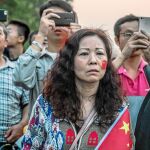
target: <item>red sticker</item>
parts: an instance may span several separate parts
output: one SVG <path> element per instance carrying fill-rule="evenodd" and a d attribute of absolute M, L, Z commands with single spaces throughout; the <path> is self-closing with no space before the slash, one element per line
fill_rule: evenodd
<path fill-rule="evenodd" d="M 88 138 L 88 142 L 87 145 L 90 146 L 94 146 L 95 147 L 98 143 L 98 133 L 96 131 L 92 131 L 94 132 L 91 132 Z"/>
<path fill-rule="evenodd" d="M 107 65 L 107 61 L 105 60 L 103 60 L 101 64 L 101 67 L 103 70 L 106 69 Z"/>
<path fill-rule="evenodd" d="M 70 144 L 70 146 L 73 142 L 75 138 L 75 134 L 73 129 L 69 128 L 66 133 L 66 144 Z"/>

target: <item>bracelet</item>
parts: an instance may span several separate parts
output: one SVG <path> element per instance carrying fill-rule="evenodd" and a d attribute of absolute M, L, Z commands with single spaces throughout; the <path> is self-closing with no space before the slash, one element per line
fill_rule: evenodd
<path fill-rule="evenodd" d="M 36 41 L 32 41 L 32 44 L 36 46 L 42 50 L 43 48 L 43 47 L 40 43 Z"/>

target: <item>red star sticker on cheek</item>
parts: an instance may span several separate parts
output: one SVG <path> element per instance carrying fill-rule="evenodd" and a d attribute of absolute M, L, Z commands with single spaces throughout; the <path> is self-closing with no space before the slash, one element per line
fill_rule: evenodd
<path fill-rule="evenodd" d="M 104 59 L 101 63 L 101 67 L 104 71 L 106 69 L 107 65 L 107 61 L 105 60 Z"/>

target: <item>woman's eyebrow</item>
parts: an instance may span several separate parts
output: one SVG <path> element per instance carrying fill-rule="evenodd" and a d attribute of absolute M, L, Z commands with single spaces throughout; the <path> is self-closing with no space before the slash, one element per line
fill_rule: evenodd
<path fill-rule="evenodd" d="M 96 50 L 105 50 L 105 49 L 101 47 L 97 47 Z"/>
<path fill-rule="evenodd" d="M 89 51 L 91 49 L 89 48 L 83 47 L 78 50 L 85 50 Z M 105 49 L 101 47 L 97 47 L 97 48 L 94 49 L 96 50 L 103 50 Z"/>
<path fill-rule="evenodd" d="M 89 51 L 91 49 L 84 47 L 82 47 L 78 50 L 85 50 Z"/>

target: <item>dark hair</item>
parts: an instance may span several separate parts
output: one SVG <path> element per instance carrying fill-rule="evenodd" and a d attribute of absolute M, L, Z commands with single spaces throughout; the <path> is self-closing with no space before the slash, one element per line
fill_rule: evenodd
<path fill-rule="evenodd" d="M 54 7 L 58 7 L 63 9 L 64 10 L 68 12 L 72 12 L 73 10 L 70 4 L 62 0 L 49 0 L 49 1 L 45 3 L 42 5 L 41 5 L 39 13 L 40 13 L 40 17 L 41 17 L 44 10 L 54 6 Z"/>
<path fill-rule="evenodd" d="M 38 34 L 38 31 L 34 31 L 30 33 L 29 36 L 29 40 L 28 38 L 29 42 L 29 45 L 33 44 L 32 43 L 32 38 L 33 36 Z"/>
<path fill-rule="evenodd" d="M 0 22 L 0 27 L 4 28 L 3 29 L 4 35 L 5 33 L 5 38 L 7 38 L 8 33 L 6 28 L 4 24 Z"/>
<path fill-rule="evenodd" d="M 121 25 L 127 22 L 138 21 L 139 21 L 139 18 L 136 16 L 132 14 L 128 14 L 130 15 L 127 15 L 117 20 L 114 26 L 114 33 L 116 37 L 119 37 L 120 29 L 121 31 L 120 27 Z"/>
<path fill-rule="evenodd" d="M 25 23 L 21 21 L 17 20 L 12 20 L 8 22 L 8 25 L 12 24 L 13 25 L 17 26 L 18 28 L 18 33 L 20 36 L 24 36 L 24 40 L 25 39 L 23 43 L 23 44 L 27 41 L 30 31 L 30 30 L 29 26 Z"/>
<path fill-rule="evenodd" d="M 102 119 L 101 124 L 106 124 L 112 122 L 114 119 L 114 115 L 115 113 L 121 105 L 122 103 L 122 97 L 119 90 L 119 83 L 112 65 L 111 57 L 111 53 L 112 49 L 109 39 L 105 32 L 100 29 L 81 29 L 71 36 L 67 42 L 64 48 L 60 53 L 59 57 L 56 60 L 52 68 L 48 73 L 44 83 L 44 87 L 43 94 L 45 98 L 49 101 L 53 108 L 55 116 L 59 118 L 68 118 L 72 121 L 75 122 L 79 119 L 80 109 L 80 103 L 81 105 L 79 98 L 77 94 L 75 81 L 74 64 L 74 60 L 75 56 L 77 53 L 81 39 L 87 36 L 98 36 L 104 42 L 108 59 L 108 63 L 105 75 L 104 75 L 103 79 L 101 79 L 96 95 L 95 106 L 98 116 L 103 118 Z"/>

